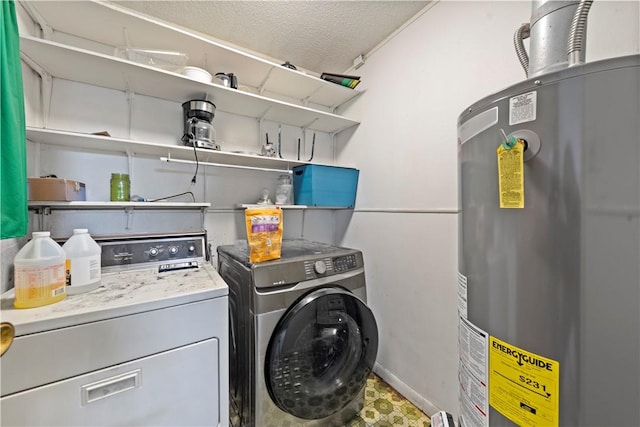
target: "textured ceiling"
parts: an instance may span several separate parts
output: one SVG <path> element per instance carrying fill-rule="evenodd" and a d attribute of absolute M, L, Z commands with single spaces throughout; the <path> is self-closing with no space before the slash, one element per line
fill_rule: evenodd
<path fill-rule="evenodd" d="M 115 1 L 111 2 L 178 25 L 189 28 L 246 49 L 263 54 L 277 61 L 288 61 L 299 68 L 318 73 L 325 72 L 342 73 L 351 67 L 355 58 L 361 54 L 366 54 L 425 7 L 429 1 L 366 1 L 362 0 L 350 1 L 309 0 L 305 1 L 211 1 Z"/>

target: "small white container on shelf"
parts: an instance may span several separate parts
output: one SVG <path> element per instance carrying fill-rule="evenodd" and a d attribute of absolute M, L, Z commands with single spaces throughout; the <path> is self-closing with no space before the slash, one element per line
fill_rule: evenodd
<path fill-rule="evenodd" d="M 63 248 L 67 256 L 66 264 L 67 272 L 67 294 L 72 295 L 90 291 L 97 288 L 100 284 L 101 278 L 101 248 L 93 239 L 88 232 L 88 229 L 73 229 L 73 235 L 64 243 Z"/>
<path fill-rule="evenodd" d="M 181 73 L 186 76 L 192 79 L 205 83 L 211 83 L 213 78 L 211 74 L 207 71 L 201 68 L 190 66 L 186 66 L 182 68 Z"/>
<path fill-rule="evenodd" d="M 291 177 L 290 175 L 279 175 L 277 182 L 275 196 L 277 206 L 278 205 L 293 205 L 293 187 Z"/>

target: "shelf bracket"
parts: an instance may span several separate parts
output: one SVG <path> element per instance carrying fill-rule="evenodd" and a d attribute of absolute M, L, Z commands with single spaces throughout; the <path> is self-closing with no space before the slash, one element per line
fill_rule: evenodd
<path fill-rule="evenodd" d="M 41 77 L 41 95 L 43 127 L 47 128 L 48 121 L 50 113 L 50 109 L 52 92 L 52 82 L 53 80 L 52 75 L 36 62 L 22 52 L 20 54 L 22 60 L 36 73 Z"/>
<path fill-rule="evenodd" d="M 53 80 L 52 75 L 45 71 L 42 76 L 42 98 L 43 120 L 43 127 L 46 128 L 48 127 L 48 122 L 50 115 L 50 109 L 52 96 L 52 92 Z"/>
<path fill-rule="evenodd" d="M 302 99 L 303 104 L 307 107 L 311 98 L 312 97 L 322 89 L 321 85 L 320 87 L 318 87 L 310 94 Z"/>
<path fill-rule="evenodd" d="M 41 26 L 43 35 L 43 38 L 46 40 L 52 40 L 53 38 L 53 28 L 46 24 L 45 24 Z"/>
<path fill-rule="evenodd" d="M 200 209 L 201 215 L 201 225 L 202 229 L 205 229 L 205 223 L 207 208 L 203 207 Z"/>
<path fill-rule="evenodd" d="M 308 123 L 302 126 L 303 130 L 304 129 L 311 127 L 315 122 L 319 120 L 319 119 L 317 116 L 315 119 Z"/>
<path fill-rule="evenodd" d="M 133 174 L 133 158 L 135 153 L 133 152 L 129 146 L 128 145 L 125 151 L 127 158 L 128 173 L 131 177 Z"/>
<path fill-rule="evenodd" d="M 264 120 L 269 111 L 271 110 L 272 106 L 269 106 L 260 116 L 258 119 L 258 120 L 261 126 L 263 120 Z"/>
<path fill-rule="evenodd" d="M 124 47 L 127 49 L 131 48 L 128 32 L 126 25 L 125 27 L 122 27 L 123 33 Z"/>
<path fill-rule="evenodd" d="M 37 219 L 38 224 L 35 231 L 41 231 L 50 230 L 49 223 L 50 225 L 51 208 L 47 206 L 41 206 L 34 209 Z"/>
<path fill-rule="evenodd" d="M 134 120 L 134 102 L 135 94 L 132 90 L 128 79 L 126 79 L 126 84 L 127 88 L 125 93 L 126 93 L 128 107 L 129 113 L 128 117 L 129 121 L 128 126 L 128 138 L 131 139 L 132 137 L 132 132 Z M 129 156 L 128 150 L 127 153 Z"/>
<path fill-rule="evenodd" d="M 23 7 L 27 13 L 32 19 L 41 29 L 42 33 L 42 37 L 46 40 L 52 40 L 53 32 L 53 28 L 48 25 L 46 21 L 28 1 L 19 2 Z"/>
<path fill-rule="evenodd" d="M 361 91 L 354 91 L 354 94 L 346 100 L 342 102 L 331 107 L 331 111 L 333 114 L 337 114 L 337 110 L 344 105 L 353 100 L 359 97 L 366 92 L 363 90 Z"/>
<path fill-rule="evenodd" d="M 209 54 L 205 53 L 203 55 L 203 66 L 202 68 L 206 70 L 208 69 L 208 55 Z"/>
<path fill-rule="evenodd" d="M 39 215 L 49 215 L 51 211 L 50 212 L 50 207 L 46 206 L 39 206 L 35 208 L 34 209 L 35 213 Z"/>
<path fill-rule="evenodd" d="M 335 131 L 329 134 L 333 136 L 338 134 L 345 130 L 355 126 L 357 126 L 357 124 L 349 124 L 351 125 L 347 125 Z"/>
<path fill-rule="evenodd" d="M 275 67 L 271 67 L 269 71 L 266 76 L 261 83 L 258 88 L 258 91 L 261 96 L 263 95 L 266 84 L 270 78 L 271 75 Z"/>
<path fill-rule="evenodd" d="M 132 230 L 133 228 L 134 213 L 134 209 L 131 207 L 126 207 L 125 206 L 124 211 L 127 217 L 126 222 L 126 230 Z"/>

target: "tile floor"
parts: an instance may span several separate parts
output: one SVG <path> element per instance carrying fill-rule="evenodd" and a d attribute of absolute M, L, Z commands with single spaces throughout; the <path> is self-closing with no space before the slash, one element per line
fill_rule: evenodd
<path fill-rule="evenodd" d="M 384 427 L 400 426 L 413 427 L 431 427 L 430 419 L 423 412 L 392 388 L 379 377 L 373 373 L 367 381 L 365 393 L 365 405 L 359 416 L 350 422 L 347 427 L 363 427 L 367 426 Z"/>

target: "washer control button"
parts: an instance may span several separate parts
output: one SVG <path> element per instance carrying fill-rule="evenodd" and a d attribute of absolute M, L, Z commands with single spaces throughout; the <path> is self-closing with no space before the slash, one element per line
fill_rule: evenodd
<path fill-rule="evenodd" d="M 316 261 L 314 264 L 314 269 L 316 273 L 321 274 L 325 274 L 327 269 L 326 265 L 324 261 Z"/>

